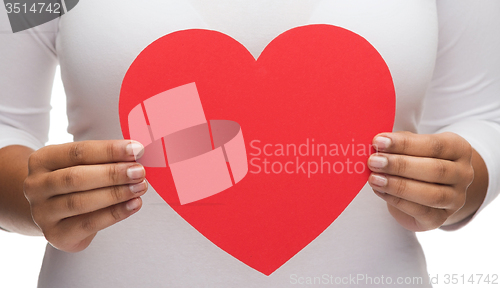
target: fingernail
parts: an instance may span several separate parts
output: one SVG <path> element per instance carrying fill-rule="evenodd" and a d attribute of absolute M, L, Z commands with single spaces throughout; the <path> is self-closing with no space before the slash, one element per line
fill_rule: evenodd
<path fill-rule="evenodd" d="M 139 193 L 145 191 L 147 188 L 147 184 L 145 180 L 141 182 L 140 183 L 134 184 L 129 185 L 129 188 L 132 193 Z"/>
<path fill-rule="evenodd" d="M 382 136 L 378 136 L 374 139 L 374 143 L 373 143 L 375 147 L 374 147 L 377 151 L 384 150 L 388 149 L 391 144 L 392 144 L 392 140 L 390 138 Z"/>
<path fill-rule="evenodd" d="M 144 152 L 144 146 L 140 143 L 136 141 L 131 141 L 126 147 L 126 153 L 131 156 L 135 156 L 134 157 L 136 160 L 143 156 Z"/>
<path fill-rule="evenodd" d="M 140 206 L 140 202 L 138 198 L 136 198 L 129 200 L 126 204 L 126 209 L 130 211 L 137 210 L 139 207 Z"/>
<path fill-rule="evenodd" d="M 387 181 L 388 182 L 386 177 L 378 175 L 371 175 L 371 183 L 377 186 L 383 187 L 387 185 Z"/>
<path fill-rule="evenodd" d="M 369 159 L 369 165 L 374 168 L 383 168 L 387 166 L 388 164 L 388 160 L 387 158 L 382 156 L 378 156 L 372 155 Z"/>
<path fill-rule="evenodd" d="M 142 178 L 145 176 L 145 171 L 143 167 L 141 166 L 134 166 L 127 169 L 127 175 L 129 179 L 134 180 Z"/>

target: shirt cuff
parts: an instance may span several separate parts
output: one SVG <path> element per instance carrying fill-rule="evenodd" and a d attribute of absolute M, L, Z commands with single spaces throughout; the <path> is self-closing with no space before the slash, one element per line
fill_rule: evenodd
<path fill-rule="evenodd" d="M 44 143 L 43 143 L 35 137 L 27 132 L 10 126 L 0 125 L 0 149 L 12 145 L 20 145 L 28 147 L 34 150 L 37 150 L 44 146 Z"/>

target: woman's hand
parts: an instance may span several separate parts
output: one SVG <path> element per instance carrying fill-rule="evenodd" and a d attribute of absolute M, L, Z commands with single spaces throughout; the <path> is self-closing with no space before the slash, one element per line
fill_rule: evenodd
<path fill-rule="evenodd" d="M 376 136 L 373 142 L 379 153 L 371 155 L 368 161 L 368 165 L 372 173 L 369 178 L 369 184 L 377 195 L 387 202 L 389 211 L 396 220 L 405 228 L 412 231 L 425 231 L 440 227 L 456 212 L 463 207 L 466 201 L 466 192 L 474 177 L 474 170 L 471 161 L 473 150 L 468 142 L 456 134 L 449 132 L 431 135 L 420 135 L 407 132 L 398 132 L 396 133 L 383 133 Z"/>
<path fill-rule="evenodd" d="M 88 141 L 48 146 L 38 150 L 29 157 L 29 174 L 24 183 L 24 193 L 30 203 L 33 220 L 39 226 L 48 242 L 56 248 L 68 252 L 75 252 L 83 250 L 90 244 L 97 232 L 126 218 L 138 211 L 143 203 L 140 198 L 146 191 L 145 170 L 141 165 L 135 162 L 135 155 L 141 156 L 144 148 L 140 143 L 128 140 L 112 140 L 108 141 Z"/>

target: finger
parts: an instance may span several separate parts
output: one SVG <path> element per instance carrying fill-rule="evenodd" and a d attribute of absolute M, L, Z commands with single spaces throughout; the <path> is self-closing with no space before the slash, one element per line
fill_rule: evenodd
<path fill-rule="evenodd" d="M 58 221 L 62 219 L 95 211 L 142 196 L 147 190 L 147 183 L 144 179 L 142 182 L 134 184 L 106 187 L 88 191 L 71 193 L 69 194 L 57 196 L 50 199 L 47 204 L 49 208 L 48 209 L 53 212 L 48 216 L 50 221 Z"/>
<path fill-rule="evenodd" d="M 58 145 L 53 145 L 47 146 L 39 150 L 37 154 L 39 158 L 45 159 L 45 161 L 39 161 L 45 169 L 50 171 L 80 165 L 101 164 L 108 163 L 134 161 L 143 155 L 144 147 L 139 142 L 131 140 L 104 140 L 102 141 L 88 141 L 76 142 Z"/>
<path fill-rule="evenodd" d="M 453 133 L 446 132 L 439 134 L 426 134 L 422 135 L 406 132 L 398 132 L 394 133 L 382 133 L 376 136 L 373 141 L 373 145 L 379 152 L 383 152 L 395 154 L 401 154 L 422 157 L 436 158 L 455 161 L 459 159 L 471 149 L 469 144 L 461 137 Z"/>
<path fill-rule="evenodd" d="M 379 191 L 374 190 L 375 194 L 387 202 L 391 206 L 396 209 L 389 209 L 394 218 L 404 227 L 413 231 L 425 231 L 435 229 L 441 226 L 449 216 L 446 210 L 434 208 L 409 201 L 388 194 L 377 192 Z"/>
<path fill-rule="evenodd" d="M 57 195 L 81 191 L 91 190 L 106 187 L 134 183 L 138 183 L 144 180 L 145 176 L 145 170 L 143 166 L 134 162 L 132 163 L 120 163 L 114 164 L 92 165 L 78 166 L 57 170 L 50 173 L 45 173 L 39 176 L 48 190 L 47 198 Z"/>
<path fill-rule="evenodd" d="M 138 211 L 142 207 L 142 202 L 141 198 L 134 198 L 126 202 L 114 205 L 97 211 L 64 219 L 58 223 L 57 227 L 59 234 L 70 235 L 73 243 L 82 241 L 95 233 L 127 218 Z M 59 244 L 62 246 L 67 246 L 63 244 Z"/>
<path fill-rule="evenodd" d="M 379 153 L 371 155 L 368 161 L 368 165 L 371 171 L 384 174 L 389 174 L 398 176 L 432 183 L 449 184 L 455 184 L 460 182 L 461 177 L 459 167 L 457 163 L 447 160 L 410 156 L 397 154 Z"/>
<path fill-rule="evenodd" d="M 375 190 L 389 194 L 396 197 L 430 207 L 444 209 L 457 209 L 456 205 L 458 205 L 459 201 L 454 201 L 457 194 L 452 186 L 428 183 L 396 176 L 372 173 L 369 178 L 369 185 Z"/>

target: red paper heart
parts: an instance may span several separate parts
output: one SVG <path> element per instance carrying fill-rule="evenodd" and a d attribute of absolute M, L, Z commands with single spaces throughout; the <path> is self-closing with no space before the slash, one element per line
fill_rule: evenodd
<path fill-rule="evenodd" d="M 147 168 L 147 179 L 164 200 L 186 221 L 220 248 L 251 267 L 268 276 L 322 233 L 343 211 L 366 183 L 369 173 L 366 162 L 370 153 L 369 145 L 377 133 L 392 130 L 395 110 L 395 91 L 388 67 L 376 49 L 360 36 L 345 29 L 329 25 L 310 25 L 292 29 L 274 38 L 256 61 L 245 47 L 227 35 L 214 31 L 193 29 L 175 32 L 160 38 L 143 50 L 130 67 L 123 81 L 120 97 L 120 119 L 124 139 L 130 137 L 127 117 L 132 108 L 149 98 L 169 89 L 195 82 L 207 119 L 233 120 L 241 125 L 249 163 L 249 172 L 242 181 L 219 194 L 181 206 L 169 168 Z M 316 162 L 317 173 L 311 174 L 315 167 Z M 280 143 L 285 150 L 280 152 Z"/>

